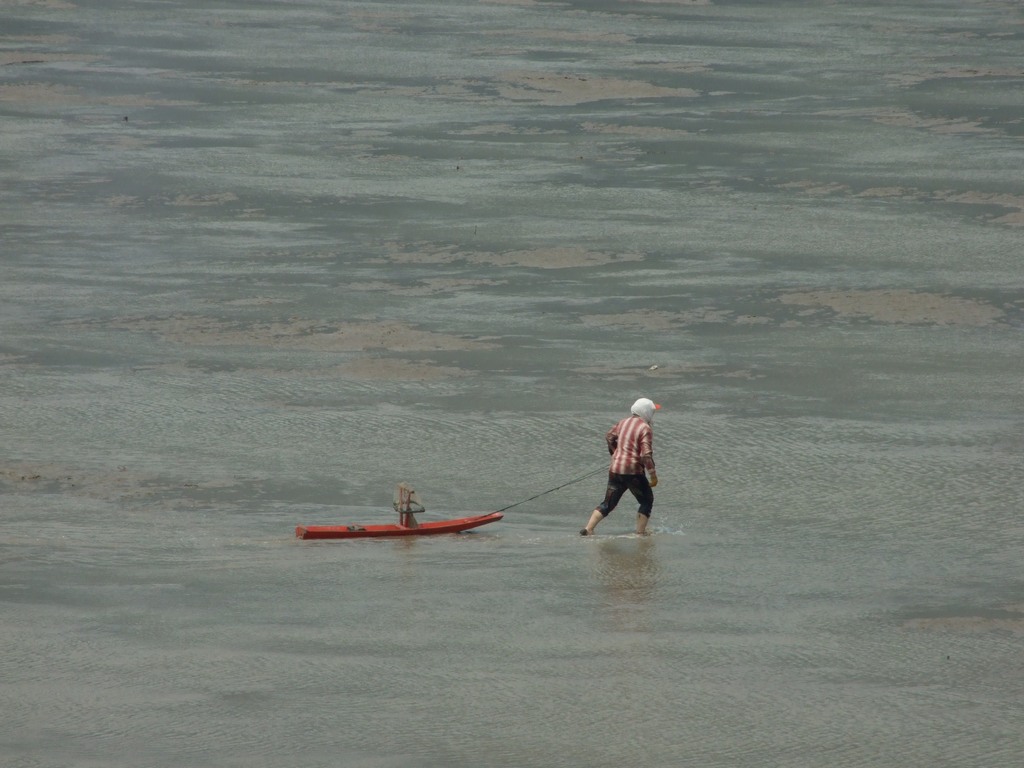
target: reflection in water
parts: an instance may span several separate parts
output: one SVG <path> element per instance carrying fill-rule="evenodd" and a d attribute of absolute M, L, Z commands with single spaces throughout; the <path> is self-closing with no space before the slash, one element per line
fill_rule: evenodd
<path fill-rule="evenodd" d="M 598 541 L 597 550 L 596 576 L 603 589 L 603 601 L 604 610 L 616 629 L 627 631 L 649 631 L 649 625 L 645 607 L 654 595 L 660 570 L 655 553 L 655 538 L 651 536 L 641 537 L 637 536 Z"/>

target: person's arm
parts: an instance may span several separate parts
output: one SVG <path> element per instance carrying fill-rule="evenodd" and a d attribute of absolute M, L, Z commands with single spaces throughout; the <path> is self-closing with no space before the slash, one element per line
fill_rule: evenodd
<path fill-rule="evenodd" d="M 607 432 L 605 438 L 609 454 L 613 455 L 617 447 L 618 441 L 618 424 Z"/>
<path fill-rule="evenodd" d="M 640 444 L 640 461 L 650 476 L 650 484 L 652 488 L 657 485 L 658 481 L 655 463 L 653 457 L 653 437 L 652 433 L 649 429 L 642 432 Z"/>

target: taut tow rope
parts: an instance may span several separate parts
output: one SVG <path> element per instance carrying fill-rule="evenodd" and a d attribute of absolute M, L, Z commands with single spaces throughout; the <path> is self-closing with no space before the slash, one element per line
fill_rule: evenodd
<path fill-rule="evenodd" d="M 586 474 L 576 478 L 556 487 L 546 490 L 531 497 L 497 510 L 497 512 L 503 512 L 516 506 L 533 500 L 547 494 L 576 483 L 593 476 L 601 472 L 607 472 L 607 464 L 602 466 Z"/>

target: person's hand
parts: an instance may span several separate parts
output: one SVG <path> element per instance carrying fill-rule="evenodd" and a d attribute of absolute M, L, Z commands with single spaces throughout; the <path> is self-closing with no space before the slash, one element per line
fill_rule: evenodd
<path fill-rule="evenodd" d="M 652 489 L 658 485 L 658 477 L 655 472 L 650 473 L 649 484 Z"/>

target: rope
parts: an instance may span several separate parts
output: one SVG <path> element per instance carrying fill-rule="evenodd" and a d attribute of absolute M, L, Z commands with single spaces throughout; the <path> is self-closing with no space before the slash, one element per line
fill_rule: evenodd
<path fill-rule="evenodd" d="M 601 472 L 607 472 L 607 465 L 602 465 L 601 467 L 575 479 L 569 481 L 558 486 L 541 492 L 531 497 L 502 508 L 495 511 L 503 512 L 514 507 L 536 499 L 542 496 L 589 478 Z"/>

